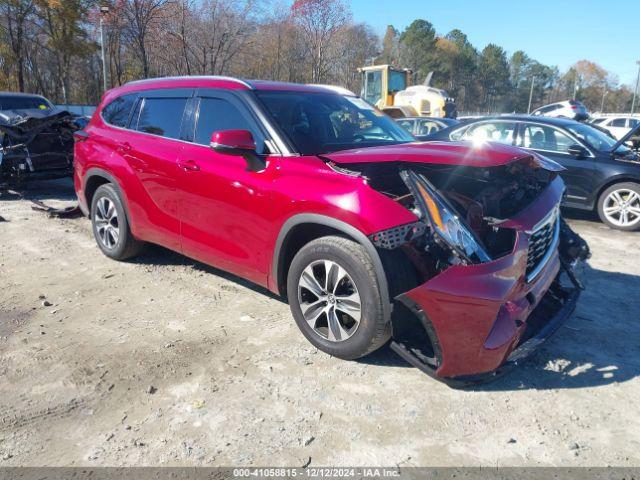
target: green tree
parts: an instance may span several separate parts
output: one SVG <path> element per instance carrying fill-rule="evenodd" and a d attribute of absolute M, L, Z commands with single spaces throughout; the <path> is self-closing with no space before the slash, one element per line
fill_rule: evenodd
<path fill-rule="evenodd" d="M 500 47 L 494 44 L 489 44 L 483 50 L 480 55 L 478 62 L 478 79 L 482 96 L 481 103 L 483 109 L 487 109 L 493 111 L 504 105 L 504 98 L 510 89 L 510 75 L 506 52 Z"/>
<path fill-rule="evenodd" d="M 380 54 L 376 59 L 375 63 L 382 65 L 386 64 L 395 65 L 398 63 L 399 47 L 399 33 L 392 25 L 388 25 L 382 41 L 382 50 Z"/>
<path fill-rule="evenodd" d="M 400 50 L 401 66 L 413 70 L 419 83 L 423 81 L 430 71 L 435 70 L 437 66 L 436 59 L 436 32 L 432 24 L 425 20 L 419 19 L 412 22 L 402 33 L 399 38 Z"/>
<path fill-rule="evenodd" d="M 436 45 L 439 69 L 436 78 L 435 85 L 447 90 L 449 94 L 456 98 L 459 110 L 465 110 L 476 109 L 480 107 L 478 95 L 478 84 L 476 80 L 478 61 L 478 52 L 468 40 L 467 36 L 456 28 L 443 37 L 438 38 Z"/>

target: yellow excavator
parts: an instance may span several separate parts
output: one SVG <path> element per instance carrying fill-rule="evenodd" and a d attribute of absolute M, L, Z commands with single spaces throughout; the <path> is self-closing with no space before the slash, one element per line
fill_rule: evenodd
<path fill-rule="evenodd" d="M 445 117 L 445 105 L 453 102 L 449 97 L 446 91 L 439 89 L 430 86 L 431 72 L 427 77 L 424 84 L 410 86 L 412 71 L 408 69 L 394 67 L 390 65 L 375 65 L 357 69 L 362 75 L 362 98 L 393 118 L 424 116 L 429 117 Z M 448 108 L 452 108 L 451 104 Z"/>

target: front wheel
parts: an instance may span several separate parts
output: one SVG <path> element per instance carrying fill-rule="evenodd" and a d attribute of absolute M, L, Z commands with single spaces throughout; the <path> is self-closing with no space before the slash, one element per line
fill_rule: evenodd
<path fill-rule="evenodd" d="M 295 255 L 289 270 L 287 282 L 287 293 L 292 313 L 297 324 L 304 335 L 314 346 L 331 355 L 345 359 L 359 358 L 381 347 L 390 337 L 390 325 L 384 318 L 382 297 L 373 262 L 364 247 L 351 240 L 334 235 L 317 239 L 307 244 Z"/>
<path fill-rule="evenodd" d="M 603 222 L 612 228 L 626 231 L 635 231 L 640 230 L 640 184 L 628 182 L 613 185 L 605 190 L 600 196 L 598 203 L 598 213 L 600 218 Z"/>

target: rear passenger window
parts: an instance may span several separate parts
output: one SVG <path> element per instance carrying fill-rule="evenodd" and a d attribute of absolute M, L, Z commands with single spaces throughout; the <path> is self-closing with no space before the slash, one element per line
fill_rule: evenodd
<path fill-rule="evenodd" d="M 138 94 L 129 94 L 117 98 L 107 105 L 102 111 L 102 116 L 106 123 L 123 128 L 127 126 L 130 113 Z"/>
<path fill-rule="evenodd" d="M 183 115 L 187 100 L 186 98 L 144 98 L 139 116 L 136 130 L 155 135 L 176 139 L 180 137 Z"/>
<path fill-rule="evenodd" d="M 239 110 L 232 104 L 226 100 L 217 98 L 201 98 L 195 135 L 195 143 L 205 145 L 209 145 L 211 141 L 211 137 L 214 132 L 226 130 L 247 130 L 252 132 L 258 149 L 258 153 L 262 153 L 264 142 L 261 142 L 261 136 Z"/>
<path fill-rule="evenodd" d="M 624 118 L 616 118 L 609 124 L 613 127 L 626 127 L 626 119 Z"/>
<path fill-rule="evenodd" d="M 467 129 L 462 137 L 462 140 L 481 141 L 488 141 L 511 145 L 512 145 L 515 137 L 516 124 L 509 122 L 497 122 L 493 123 L 482 123 L 475 125 L 473 125 Z"/>

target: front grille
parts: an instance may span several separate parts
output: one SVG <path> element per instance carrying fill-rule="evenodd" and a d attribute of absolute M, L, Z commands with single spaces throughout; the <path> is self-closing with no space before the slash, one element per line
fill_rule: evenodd
<path fill-rule="evenodd" d="M 547 217 L 530 233 L 526 272 L 528 281 L 533 280 L 541 271 L 553 252 L 557 247 L 559 232 L 560 220 L 559 209 L 557 206 L 548 217 Z"/>

